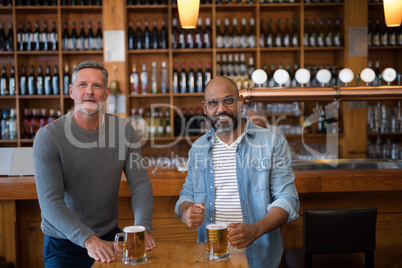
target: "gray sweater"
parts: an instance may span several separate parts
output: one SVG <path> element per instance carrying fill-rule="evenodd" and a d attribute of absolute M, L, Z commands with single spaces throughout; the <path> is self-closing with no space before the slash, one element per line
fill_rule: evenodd
<path fill-rule="evenodd" d="M 81 128 L 74 120 L 71 113 L 69 113 L 40 129 L 35 138 L 33 148 L 35 178 L 42 219 L 41 228 L 44 233 L 53 237 L 67 239 L 78 245 L 83 246 L 85 241 L 94 234 L 100 237 L 115 229 L 118 224 L 118 195 L 121 177 L 124 170 L 131 193 L 135 224 L 142 225 L 150 232 L 152 227 L 151 221 L 153 209 L 153 197 L 152 186 L 146 171 L 140 164 L 141 155 L 139 141 L 132 126 L 128 121 L 106 113 L 104 122 L 98 130 L 90 131 Z"/>

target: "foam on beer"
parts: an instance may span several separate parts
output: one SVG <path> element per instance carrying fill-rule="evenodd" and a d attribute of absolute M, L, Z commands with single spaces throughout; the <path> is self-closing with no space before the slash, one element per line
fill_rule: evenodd
<path fill-rule="evenodd" d="M 127 233 L 136 233 L 140 232 L 145 231 L 145 227 L 141 226 L 128 226 L 124 228 L 123 231 Z"/>
<path fill-rule="evenodd" d="M 216 223 L 214 224 L 209 224 L 205 227 L 208 229 L 213 230 L 219 230 L 228 228 L 228 225 L 225 223 Z"/>

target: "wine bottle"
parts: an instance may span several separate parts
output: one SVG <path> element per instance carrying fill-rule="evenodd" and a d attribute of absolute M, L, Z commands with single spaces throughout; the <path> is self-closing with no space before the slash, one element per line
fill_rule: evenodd
<path fill-rule="evenodd" d="M 237 19 L 235 18 L 233 18 L 232 23 L 232 36 L 231 34 L 232 42 L 232 47 L 235 48 L 239 48 L 241 45 L 241 39 L 239 33 L 238 34 Z M 247 46 L 247 36 L 245 39 L 245 43 Z"/>
<path fill-rule="evenodd" d="M 233 56 L 232 54 L 228 54 L 228 58 L 226 67 L 227 69 L 227 71 L 226 76 L 232 80 L 233 80 L 234 71 L 233 68 Z"/>
<path fill-rule="evenodd" d="M 282 41 L 283 41 L 282 36 L 281 23 L 281 19 L 278 19 L 277 22 L 275 35 L 275 39 L 274 44 L 275 42 L 275 47 L 281 47 L 283 46 Z"/>
<path fill-rule="evenodd" d="M 316 43 L 317 47 L 323 47 L 324 45 L 325 36 L 324 21 L 322 17 L 319 22 L 319 30 L 317 34 L 317 36 Z"/>
<path fill-rule="evenodd" d="M 178 93 L 179 91 L 179 75 L 176 61 L 173 66 L 173 72 L 172 87 L 173 93 Z"/>
<path fill-rule="evenodd" d="M 40 22 L 36 21 L 35 26 L 35 30 L 33 34 L 32 48 L 31 50 L 37 51 L 41 50 L 41 44 L 40 46 L 41 40 L 41 34 L 39 28 L 39 23 Z"/>
<path fill-rule="evenodd" d="M 338 18 L 337 17 L 335 25 L 333 45 L 338 47 L 342 45 L 343 43 L 342 32 L 341 30 L 340 19 Z"/>
<path fill-rule="evenodd" d="M 76 48 L 78 50 L 84 50 L 85 46 L 86 35 L 84 29 L 84 24 L 85 23 L 81 22 L 80 27 L 80 33 L 77 39 Z"/>
<path fill-rule="evenodd" d="M 239 38 L 238 45 L 243 48 L 245 48 L 249 47 L 248 41 L 248 35 L 246 31 L 246 19 L 244 18 L 242 18 L 241 23 L 240 37 Z"/>
<path fill-rule="evenodd" d="M 195 77 L 195 91 L 198 93 L 202 93 L 203 91 L 204 86 L 203 79 L 202 63 L 200 61 L 197 66 L 197 69 Z"/>
<path fill-rule="evenodd" d="M 376 27 L 374 33 L 373 31 L 372 40 L 372 45 L 375 46 L 380 46 L 381 35 L 381 31 L 380 20 L 378 19 L 376 19 Z"/>
<path fill-rule="evenodd" d="M 382 22 L 382 28 L 380 38 L 380 45 L 383 46 L 388 46 L 388 32 L 387 27 L 384 22 L 383 24 Z"/>
<path fill-rule="evenodd" d="M 205 20 L 205 25 L 206 23 L 205 29 L 203 35 L 203 48 L 212 48 L 211 39 L 212 41 L 212 31 L 210 25 L 210 18 L 207 17 Z"/>
<path fill-rule="evenodd" d="M 165 20 L 162 20 L 161 23 L 161 28 L 159 42 L 159 48 L 163 49 L 167 49 L 168 47 L 168 32 L 166 26 Z"/>
<path fill-rule="evenodd" d="M 224 37 L 221 30 L 220 19 L 217 19 L 216 22 L 216 48 L 223 48 L 224 44 Z"/>
<path fill-rule="evenodd" d="M 8 33 L 6 39 L 5 50 L 9 51 L 13 51 L 14 49 L 14 38 L 13 31 L 12 22 L 9 23 L 9 28 Z"/>
<path fill-rule="evenodd" d="M 165 61 L 162 62 L 161 75 L 161 93 L 165 93 L 163 94 L 169 93 L 169 82 L 168 73 L 169 73 L 167 68 L 166 63 Z"/>
<path fill-rule="evenodd" d="M 42 70 L 42 66 L 40 64 L 38 68 L 38 73 L 36 79 L 36 84 L 37 94 L 40 95 L 44 95 L 44 79 Z"/>
<path fill-rule="evenodd" d="M 179 36 L 177 28 L 177 20 L 178 19 L 174 18 L 172 20 L 172 31 L 171 35 L 172 45 L 172 49 L 177 49 L 179 44 Z"/>
<path fill-rule="evenodd" d="M 193 49 L 195 47 L 194 42 L 194 36 L 195 38 L 194 30 L 192 29 L 188 29 L 186 32 L 186 48 Z"/>
<path fill-rule="evenodd" d="M 289 47 L 290 45 L 290 34 L 289 23 L 289 19 L 286 19 L 285 22 L 285 30 L 283 36 L 283 47 Z"/>
<path fill-rule="evenodd" d="M 269 19 L 268 22 L 268 24 L 266 38 L 266 47 L 270 48 L 273 47 L 273 37 L 274 35 L 273 30 L 272 19 Z"/>
<path fill-rule="evenodd" d="M 310 32 L 308 20 L 309 19 L 305 18 L 304 23 L 304 30 L 303 41 L 304 47 L 309 47 L 309 36 Z"/>
<path fill-rule="evenodd" d="M 261 48 L 264 48 L 265 44 L 266 37 L 266 33 L 264 24 L 264 20 L 262 18 L 260 21 L 260 33 L 259 44 Z"/>
<path fill-rule="evenodd" d="M 66 63 L 64 67 L 63 82 L 63 91 L 64 95 L 69 95 L 69 86 L 71 82 L 70 82 L 69 65 L 67 64 Z"/>
<path fill-rule="evenodd" d="M 158 75 L 156 66 L 156 62 L 152 62 L 151 69 L 151 92 L 154 94 L 158 93 Z"/>
<path fill-rule="evenodd" d="M 8 81 L 9 91 L 9 95 L 14 95 L 16 94 L 16 90 L 15 75 L 15 70 L 14 66 L 11 67 L 11 71 Z"/>
<path fill-rule="evenodd" d="M 3 23 L 1 21 L 0 24 L 0 51 L 5 51 L 6 49 L 6 45 L 5 47 L 6 41 L 6 35 L 3 27 Z"/>
<path fill-rule="evenodd" d="M 200 18 L 198 18 L 197 24 L 197 28 L 195 34 L 195 48 L 203 48 L 203 36 L 202 23 L 202 19 Z"/>
<path fill-rule="evenodd" d="M 128 32 L 127 31 L 128 39 L 128 49 L 130 50 L 134 49 L 134 32 L 133 28 L 132 21 L 129 21 Z"/>
<path fill-rule="evenodd" d="M 0 95 L 5 96 L 5 95 L 9 95 L 9 91 L 8 78 L 6 73 L 6 69 L 3 65 L 2 72 L 2 76 L 0 78 Z"/>
<path fill-rule="evenodd" d="M 50 70 L 50 66 L 48 65 L 47 64 L 45 74 L 43 82 L 44 94 L 46 95 L 50 95 L 52 92 L 52 86 Z M 39 75 L 38 76 L 39 78 Z"/>
<path fill-rule="evenodd" d="M 78 34 L 77 36 L 76 25 L 74 21 L 72 24 L 72 32 L 70 36 L 69 37 L 69 45 L 68 49 L 71 50 L 76 50 L 77 46 L 77 42 Z"/>
<path fill-rule="evenodd" d="M 64 29 L 63 28 L 62 39 L 62 50 L 68 50 L 69 48 L 69 41 L 70 39 L 68 30 L 68 26 L 67 22 L 65 22 L 63 27 Z"/>
<path fill-rule="evenodd" d="M 135 49 L 140 49 L 144 48 L 142 46 L 142 32 L 140 22 L 141 21 L 137 20 L 136 25 L 135 43 Z"/>
<path fill-rule="evenodd" d="M 148 73 L 146 69 L 146 65 L 144 62 L 142 65 L 142 71 L 140 75 L 141 89 L 141 93 L 144 94 L 148 94 L 149 91 L 148 86 Z"/>
<path fill-rule="evenodd" d="M 19 81 L 20 91 L 20 95 L 27 95 L 28 92 L 27 87 L 27 82 L 26 69 L 24 64 L 22 67 L 21 75 Z"/>
<path fill-rule="evenodd" d="M 58 34 L 56 28 L 56 24 L 53 20 L 52 25 L 52 29 L 50 33 L 49 34 L 48 40 L 49 42 L 49 50 L 56 51 L 58 48 Z"/>
<path fill-rule="evenodd" d="M 204 74 L 204 88 L 207 85 L 212 78 L 212 72 L 210 66 L 211 68 L 211 66 L 210 62 L 207 62 L 206 66 L 206 70 Z"/>
<path fill-rule="evenodd" d="M 25 33 L 23 31 L 23 26 L 21 21 L 19 24 L 19 29 L 17 33 L 17 50 L 19 51 L 23 51 L 27 48 L 25 48 L 26 43 L 24 41 Z"/>
<path fill-rule="evenodd" d="M 189 67 L 188 77 L 187 81 L 188 85 L 188 92 L 190 93 L 194 93 L 195 91 L 195 78 L 194 63 L 192 62 L 190 62 Z"/>
<path fill-rule="evenodd" d="M 148 20 L 145 20 L 144 25 L 143 42 L 142 46 L 143 46 L 144 49 L 150 49 L 150 31 L 148 25 Z"/>
<path fill-rule="evenodd" d="M 187 76 L 186 69 L 186 65 L 183 61 L 179 77 L 179 85 L 180 93 L 187 93 Z"/>
<path fill-rule="evenodd" d="M 33 34 L 31 28 L 31 24 L 28 20 L 27 27 L 27 31 L 25 33 L 26 46 L 26 50 L 30 51 L 33 50 L 34 45 L 33 40 L 34 42 Z"/>
<path fill-rule="evenodd" d="M 300 34 L 299 33 L 299 29 L 298 20 L 296 19 L 294 19 L 292 30 L 292 38 L 291 43 L 293 47 L 298 47 L 299 45 L 299 38 Z"/>
<path fill-rule="evenodd" d="M 327 24 L 327 30 L 325 34 L 325 46 L 329 47 L 333 46 L 332 39 L 333 41 L 334 32 L 334 28 L 332 24 L 332 20 L 333 19 L 329 18 Z"/>
<path fill-rule="evenodd" d="M 317 38 L 316 21 L 314 17 L 312 20 L 311 28 L 311 32 L 309 34 L 309 39 L 308 43 L 310 47 L 316 47 L 317 45 Z"/>
<path fill-rule="evenodd" d="M 159 30 L 158 32 L 156 20 L 153 20 L 153 26 L 152 33 L 150 37 L 150 48 L 154 49 L 158 49 L 158 45 L 159 41 L 158 39 L 159 35 Z"/>
<path fill-rule="evenodd" d="M 88 34 L 86 39 L 87 41 L 85 45 L 85 49 L 89 50 L 93 50 L 95 49 L 95 45 L 94 36 L 92 28 L 92 24 L 90 21 L 88 24 Z"/>
<path fill-rule="evenodd" d="M 31 95 L 36 95 L 36 78 L 34 74 L 34 68 L 31 64 L 30 71 L 30 73 L 28 77 L 28 84 L 27 82 L 28 94 Z"/>
<path fill-rule="evenodd" d="M 60 94 L 59 83 L 59 81 L 58 66 L 56 65 L 55 64 L 52 78 L 52 83 L 53 95 L 57 95 Z"/>
<path fill-rule="evenodd" d="M 103 36 L 101 28 L 101 24 L 98 20 L 97 26 L 97 30 L 95 38 L 95 49 L 98 50 L 102 50 L 103 48 Z"/>
<path fill-rule="evenodd" d="M 41 34 L 40 32 L 40 50 L 45 50 L 45 51 L 49 50 L 49 42 L 48 38 L 49 34 L 47 27 L 47 25 L 46 20 L 43 24 L 43 30 Z"/>
<path fill-rule="evenodd" d="M 224 22 L 224 31 L 223 44 L 224 48 L 232 48 L 233 46 L 233 37 L 232 39 L 233 34 L 232 33 L 229 29 L 229 20 L 227 17 Z"/>
<path fill-rule="evenodd" d="M 130 75 L 130 93 L 133 94 L 139 94 L 139 79 L 138 74 L 136 69 L 136 65 L 134 62 L 132 69 L 132 73 Z"/>
<path fill-rule="evenodd" d="M 254 18 L 250 18 L 250 27 L 248 33 L 248 45 L 251 49 L 252 48 L 256 47 L 256 35 L 255 22 Z"/>

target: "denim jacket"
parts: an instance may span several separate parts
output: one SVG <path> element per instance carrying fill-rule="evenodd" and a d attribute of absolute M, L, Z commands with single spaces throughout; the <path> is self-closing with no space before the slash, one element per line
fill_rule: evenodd
<path fill-rule="evenodd" d="M 243 222 L 247 224 L 252 224 L 264 218 L 272 206 L 280 207 L 289 213 L 288 223 L 298 219 L 299 203 L 298 195 L 294 182 L 294 175 L 291 165 L 291 158 L 287 143 L 283 136 L 267 129 L 260 128 L 247 120 L 245 135 L 236 148 L 236 172 Z M 204 220 L 197 230 L 197 242 L 206 242 L 206 225 L 214 222 L 214 195 L 215 191 L 214 178 L 214 172 L 212 162 L 212 147 L 214 143 L 214 128 L 194 142 L 189 152 L 188 174 L 175 207 L 175 211 L 180 218 L 179 207 L 182 202 L 204 203 L 206 209 L 204 213 Z M 249 266 L 253 268 L 268 267 L 279 267 L 281 258 L 284 248 L 283 240 L 279 228 L 256 239 L 246 250 Z"/>

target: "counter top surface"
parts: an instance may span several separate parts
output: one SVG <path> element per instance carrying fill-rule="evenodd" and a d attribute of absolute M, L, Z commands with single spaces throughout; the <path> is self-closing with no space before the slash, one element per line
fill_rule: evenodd
<path fill-rule="evenodd" d="M 224 268 L 235 267 L 244 268 L 249 267 L 244 249 L 231 249 L 230 252 L 231 258 L 225 261 L 217 262 L 210 261 L 206 259 L 206 243 L 168 242 L 158 242 L 155 250 L 147 253 L 148 261 L 146 264 L 141 265 L 141 267 L 170 268 L 168 267 L 177 268 L 200 267 L 217 267 Z M 95 262 L 92 268 L 109 268 L 132 267 L 128 265 L 124 265 L 121 261 L 121 257 L 117 255 L 117 260 L 112 263 Z"/>

